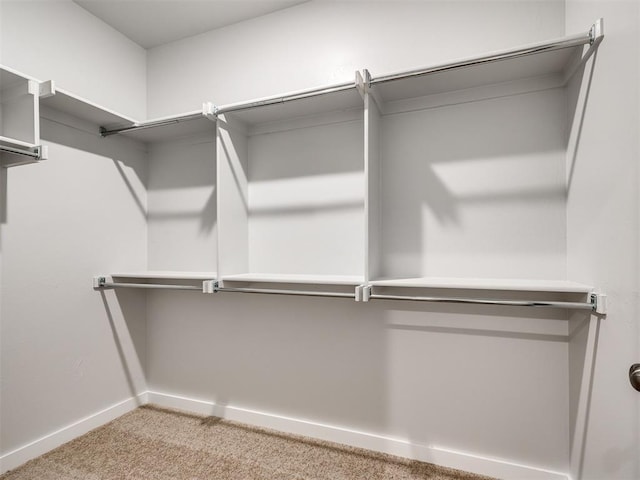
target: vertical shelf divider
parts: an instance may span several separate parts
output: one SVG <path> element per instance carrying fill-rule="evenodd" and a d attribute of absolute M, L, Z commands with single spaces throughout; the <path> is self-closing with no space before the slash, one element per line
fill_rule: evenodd
<path fill-rule="evenodd" d="M 239 123 L 231 120 L 223 114 L 218 117 L 217 126 L 217 134 L 218 202 L 218 279 L 226 275 L 245 273 L 249 269 L 248 222 L 249 218 L 248 201 L 248 135 Z"/>

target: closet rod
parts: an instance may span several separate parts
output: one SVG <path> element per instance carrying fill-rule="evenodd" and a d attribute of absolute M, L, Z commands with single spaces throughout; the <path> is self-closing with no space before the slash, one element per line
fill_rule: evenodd
<path fill-rule="evenodd" d="M 179 117 L 175 117 L 168 119 L 136 123 L 132 125 L 124 127 L 109 129 L 100 126 L 100 135 L 103 137 L 131 131 L 147 129 L 156 127 L 181 123 L 185 121 L 200 119 L 205 115 L 201 112 L 186 115 Z"/>
<path fill-rule="evenodd" d="M 587 33 L 573 35 L 550 41 L 538 43 L 522 47 L 497 52 L 478 57 L 443 64 L 435 66 L 398 73 L 386 75 L 369 79 L 369 86 L 384 83 L 402 79 L 422 76 L 484 64 L 508 59 L 521 57 L 544 52 L 574 47 L 582 45 L 598 43 L 602 36 L 602 19 L 599 19 L 591 28 Z"/>
<path fill-rule="evenodd" d="M 152 289 L 160 289 L 183 290 L 192 290 L 202 292 L 203 290 L 201 286 L 179 285 L 155 284 L 122 283 L 101 281 L 98 286 L 100 288 L 129 288 Z"/>
<path fill-rule="evenodd" d="M 41 159 L 41 151 L 40 147 L 36 147 L 30 150 L 20 149 L 2 145 L 0 145 L 0 150 L 8 153 L 32 157 L 37 159 Z"/>
<path fill-rule="evenodd" d="M 324 297 L 355 298 L 355 293 L 331 292 L 320 292 L 312 291 L 290 290 L 266 289 L 243 288 L 221 287 L 214 288 L 214 292 L 230 292 L 249 293 L 264 294 L 287 295 L 309 296 Z"/>
<path fill-rule="evenodd" d="M 243 103 L 233 104 L 227 106 L 223 106 L 216 109 L 216 115 L 245 110 L 265 106 L 281 104 L 291 101 L 304 99 L 357 88 L 354 81 L 336 85 L 297 92 L 282 96 L 265 98 L 266 99 Z"/>
<path fill-rule="evenodd" d="M 596 301 L 596 297 L 592 294 L 590 302 L 572 302 L 550 301 L 503 300 L 476 299 L 468 298 L 444 297 L 405 296 L 398 295 L 370 294 L 368 299 L 405 300 L 441 303 L 471 304 L 528 307 L 547 308 L 563 308 L 575 310 L 596 310 L 597 306 Z"/>

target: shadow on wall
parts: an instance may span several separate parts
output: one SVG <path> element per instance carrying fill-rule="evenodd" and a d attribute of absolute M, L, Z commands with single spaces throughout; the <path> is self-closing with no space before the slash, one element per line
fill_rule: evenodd
<path fill-rule="evenodd" d="M 581 66 L 567 86 L 570 127 L 570 131 L 567 140 L 567 160 L 568 168 L 567 193 L 571 190 L 572 183 L 576 165 L 576 161 L 579 153 L 581 136 L 589 98 L 598 52 L 596 51 L 593 55 L 592 59 Z M 585 72 L 587 72 L 587 76 L 585 78 Z"/>
<path fill-rule="evenodd" d="M 114 344 L 130 396 L 135 399 L 138 405 L 142 404 L 137 396 L 147 390 L 146 383 L 145 359 L 146 355 L 146 296 L 144 292 L 127 291 L 107 292 L 101 289 L 100 293 L 105 313 L 113 335 Z"/>
<path fill-rule="evenodd" d="M 178 142 L 153 145 L 149 152 L 149 180 L 148 184 L 149 200 L 149 208 L 148 217 L 150 221 L 161 223 L 198 221 L 197 231 L 199 235 L 206 236 L 212 233 L 216 224 L 217 207 L 216 188 L 216 153 L 215 138 L 197 138 L 188 142 L 183 140 Z"/>
<path fill-rule="evenodd" d="M 455 452 L 504 459 L 525 465 L 545 465 L 552 470 L 565 471 L 569 460 L 568 431 L 567 353 L 569 340 L 566 311 L 561 310 L 512 307 L 431 304 L 412 302 L 377 301 L 370 307 L 383 310 L 387 334 L 387 402 L 389 423 L 403 429 L 403 433 L 410 441 L 415 457 L 436 462 L 439 452 Z"/>
<path fill-rule="evenodd" d="M 49 118 L 41 118 L 41 138 L 48 142 L 58 144 L 96 156 L 110 159 L 121 177 L 126 188 L 140 214 L 146 217 L 146 200 L 137 193 L 147 182 L 147 167 L 145 162 L 140 161 L 141 154 L 146 150 L 144 145 L 129 139 L 117 138 L 101 138 L 97 126 L 94 132 L 85 128 L 80 128 Z M 55 162 L 56 158 L 48 160 L 48 162 Z M 98 199 L 94 200 L 110 201 L 108 199 Z M 89 156 L 86 161 L 91 161 Z M 88 201 L 95 199 L 84 199 Z"/>
<path fill-rule="evenodd" d="M 565 145 L 563 91 L 556 89 L 440 107 L 421 111 L 390 115 L 383 118 L 382 155 L 383 251 L 383 271 L 390 276 L 479 276 L 487 277 L 533 276 L 501 271 L 515 268 L 492 264 L 491 257 L 507 256 L 522 260 L 527 250 L 548 252 L 559 249 L 554 240 L 541 239 L 539 224 L 550 225 L 554 229 L 564 207 L 565 189 L 563 170 Z M 448 274 L 439 258 L 450 250 L 474 253 L 477 265 L 447 265 Z M 522 269 L 530 268 L 527 260 L 522 263 Z"/>
<path fill-rule="evenodd" d="M 386 370 L 385 331 L 380 311 L 363 315 L 359 304 L 351 300 L 341 299 L 223 293 L 212 295 L 191 295 L 180 292 L 150 292 L 148 299 L 148 382 L 150 390 L 171 393 L 216 403 L 211 415 L 222 415 L 231 406 L 295 418 L 375 432 L 384 432 L 386 428 Z"/>

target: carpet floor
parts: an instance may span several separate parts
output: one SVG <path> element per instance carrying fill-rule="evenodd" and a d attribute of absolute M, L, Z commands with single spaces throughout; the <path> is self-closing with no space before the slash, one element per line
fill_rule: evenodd
<path fill-rule="evenodd" d="M 236 422 L 150 406 L 143 406 L 1 476 L 1 480 L 265 480 L 410 480 L 421 479 L 444 480 L 479 480 L 488 478 L 442 467 L 360 449 L 250 426 Z"/>

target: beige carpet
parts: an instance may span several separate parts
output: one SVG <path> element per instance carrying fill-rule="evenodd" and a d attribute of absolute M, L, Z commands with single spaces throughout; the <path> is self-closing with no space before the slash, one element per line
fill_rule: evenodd
<path fill-rule="evenodd" d="M 322 441 L 290 435 L 211 417 L 205 417 L 146 405 L 72 441 L 1 476 L 0 480 L 201 480 L 205 479 L 226 480 L 356 480 L 387 479 L 391 480 L 420 479 L 454 480 L 467 479 L 479 480 L 488 478 L 454 470 Z"/>

